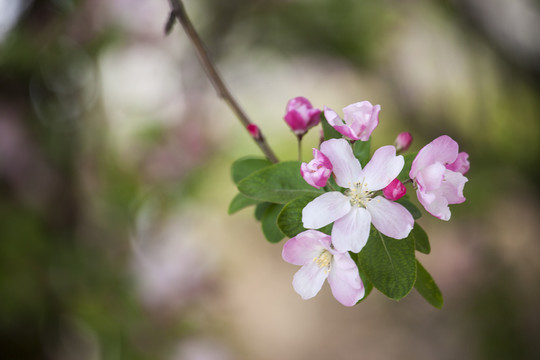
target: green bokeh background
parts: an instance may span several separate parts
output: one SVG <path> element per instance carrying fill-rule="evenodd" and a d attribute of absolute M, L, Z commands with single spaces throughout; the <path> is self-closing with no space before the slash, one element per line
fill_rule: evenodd
<path fill-rule="evenodd" d="M 289 285 L 296 268 L 280 260 L 281 244 L 267 244 L 249 210 L 228 217 L 227 207 L 235 192 L 228 168 L 237 157 L 261 154 L 242 127 L 213 91 L 179 25 L 166 38 L 162 31 L 168 15 L 168 1 L 0 0 L 0 142 L 0 351 L 5 359 L 364 359 L 534 359 L 540 349 L 539 275 L 540 77 L 540 5 L 538 1 L 411 0 L 407 1 L 329 0 L 225 0 L 185 1 L 187 9 L 233 94 L 262 130 L 280 159 L 296 159 L 296 141 L 282 120 L 287 100 L 305 95 L 317 107 L 329 106 L 338 111 L 348 104 L 366 99 L 382 106 L 380 125 L 373 134 L 373 145 L 391 144 L 398 132 L 411 131 L 414 151 L 441 134 L 451 135 L 470 156 L 471 168 L 465 190 L 466 204 L 452 206 L 452 220 L 447 223 L 424 214 L 421 223 L 430 236 L 433 254 L 420 258 L 446 296 L 443 310 L 433 309 L 415 292 L 397 304 L 376 292 L 352 310 L 340 306 L 325 287 L 315 299 L 303 302 Z M 313 130 L 304 139 L 303 158 L 308 160 L 319 139 L 318 129 Z"/>

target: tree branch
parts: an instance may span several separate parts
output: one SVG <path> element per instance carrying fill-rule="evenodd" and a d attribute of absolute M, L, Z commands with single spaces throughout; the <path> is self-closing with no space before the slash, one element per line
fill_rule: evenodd
<path fill-rule="evenodd" d="M 247 131 L 248 125 L 253 124 L 236 101 L 224 83 L 216 68 L 211 60 L 207 51 L 202 41 L 193 26 L 186 12 L 182 0 L 169 0 L 171 8 L 171 14 L 165 28 L 167 34 L 172 28 L 172 23 L 171 19 L 175 17 L 182 26 L 195 48 L 197 56 L 206 74 L 210 80 L 218 96 L 226 102 Z M 266 157 L 273 163 L 277 163 L 279 161 L 263 137 L 262 132 L 258 138 L 252 137 Z"/>

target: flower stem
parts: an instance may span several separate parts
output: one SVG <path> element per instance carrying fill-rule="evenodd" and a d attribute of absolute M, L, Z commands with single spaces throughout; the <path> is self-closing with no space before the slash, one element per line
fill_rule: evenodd
<path fill-rule="evenodd" d="M 301 161 L 302 161 L 302 150 L 301 146 L 303 135 L 297 135 L 298 153 L 298 160 Z"/>
<path fill-rule="evenodd" d="M 234 98 L 224 83 L 215 66 L 211 60 L 205 46 L 192 24 L 186 12 L 182 0 L 169 0 L 171 8 L 171 13 L 165 28 L 166 34 L 172 29 L 173 23 L 171 20 L 174 16 L 181 25 L 195 48 L 197 56 L 207 76 L 211 82 L 218 96 L 226 102 L 242 124 L 246 129 L 252 122 L 247 116 L 243 110 Z M 261 133 L 259 138 L 253 138 L 261 150 L 272 163 L 277 163 L 279 161 Z"/>

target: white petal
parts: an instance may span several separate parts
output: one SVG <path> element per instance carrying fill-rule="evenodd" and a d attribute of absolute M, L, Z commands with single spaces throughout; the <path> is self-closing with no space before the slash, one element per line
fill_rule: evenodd
<path fill-rule="evenodd" d="M 343 125 L 345 123 L 343 121 L 335 111 L 325 106 L 324 109 L 324 115 L 327 121 L 330 125 L 334 127 Z"/>
<path fill-rule="evenodd" d="M 390 146 L 384 146 L 376 150 L 371 159 L 365 167 L 363 172 L 365 185 L 368 190 L 373 191 L 379 190 L 385 187 L 399 175 L 404 165 L 404 159 L 402 155 L 396 156 L 396 150 L 394 146 L 388 145 Z"/>
<path fill-rule="evenodd" d="M 333 222 L 348 213 L 351 207 L 349 200 L 347 197 L 339 192 L 328 192 L 318 197 L 306 205 L 306 206 L 302 211 L 302 218 L 303 226 L 307 229 L 317 229 L 327 225 Z"/>
<path fill-rule="evenodd" d="M 355 253 L 360 252 L 367 242 L 370 230 L 371 216 L 369 212 L 366 209 L 353 206 L 349 213 L 336 221 L 332 229 L 332 243 L 337 250 L 341 252 L 346 251 L 351 251 Z"/>
<path fill-rule="evenodd" d="M 457 159 L 458 153 L 458 144 L 446 134 L 435 139 L 421 149 L 412 164 L 410 174 L 411 178 L 415 178 L 419 171 L 436 162 L 442 163 L 444 165 L 453 163 Z"/>
<path fill-rule="evenodd" d="M 331 270 L 328 277 L 328 282 L 335 298 L 341 303 L 346 306 L 354 306 L 360 299 L 364 297 L 364 287 L 359 274 L 358 268 L 348 253 L 334 255 Z"/>
<path fill-rule="evenodd" d="M 321 152 L 329 159 L 332 164 L 337 184 L 342 187 L 351 187 L 352 184 L 359 181 L 362 173 L 362 169 L 359 161 L 355 158 L 351 147 L 347 141 L 343 139 L 331 139 L 321 144 Z"/>
<path fill-rule="evenodd" d="M 327 268 L 325 267 L 321 268 L 313 261 L 306 264 L 294 275 L 293 282 L 293 287 L 297 293 L 301 295 L 302 299 L 306 300 L 315 296 L 320 290 L 324 282 L 328 275 Z"/>
<path fill-rule="evenodd" d="M 408 210 L 400 204 L 392 201 L 390 201 L 381 196 L 377 196 L 366 204 L 367 209 L 371 215 L 371 221 L 377 230 L 378 230 L 385 235 L 397 239 L 401 239 L 408 236 L 414 225 L 414 219 Z"/>

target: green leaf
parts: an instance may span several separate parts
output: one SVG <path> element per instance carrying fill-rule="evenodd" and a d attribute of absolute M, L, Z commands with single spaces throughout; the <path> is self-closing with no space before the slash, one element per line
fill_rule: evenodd
<path fill-rule="evenodd" d="M 416 250 L 420 252 L 425 254 L 429 254 L 431 249 L 430 250 L 430 245 L 427 233 L 422 229 L 418 223 L 415 223 L 415 224 L 408 237 L 412 237 L 414 241 Z"/>
<path fill-rule="evenodd" d="M 256 172 L 241 180 L 238 184 L 239 191 L 246 196 L 257 200 L 283 204 L 303 195 L 318 195 L 322 194 L 322 190 L 318 190 L 306 183 L 300 173 L 300 161 L 287 161 L 272 165 Z"/>
<path fill-rule="evenodd" d="M 362 166 L 362 169 L 366 165 L 370 158 L 370 147 L 371 139 L 368 139 L 368 141 L 362 141 L 358 140 L 354 142 L 353 149 L 354 155 L 360 162 Z"/>
<path fill-rule="evenodd" d="M 411 214 L 415 220 L 420 218 L 422 215 L 421 211 L 415 206 L 412 202 L 405 198 L 401 198 L 396 201 L 397 202 L 404 206 Z"/>
<path fill-rule="evenodd" d="M 416 281 L 414 287 L 422 296 L 428 302 L 433 306 L 439 309 L 443 307 L 443 297 L 441 292 L 437 285 L 431 276 L 418 260 L 416 261 L 417 269 L 417 276 Z"/>
<path fill-rule="evenodd" d="M 327 121 L 324 115 L 324 112 L 321 112 L 321 122 L 323 130 L 324 135 L 324 139 L 327 140 L 335 138 L 339 138 L 338 139 L 343 137 L 343 135 L 333 128 Z"/>
<path fill-rule="evenodd" d="M 268 241 L 272 243 L 276 243 L 283 239 L 284 235 L 279 229 L 276 224 L 277 218 L 283 207 L 283 205 L 271 204 L 267 209 L 263 215 L 261 221 L 262 227 L 262 231 Z"/>
<path fill-rule="evenodd" d="M 317 196 L 303 196 L 292 201 L 286 204 L 277 219 L 277 225 L 281 231 L 287 236 L 291 238 L 306 230 L 302 224 L 302 211 L 305 206 Z M 331 234 L 332 225 L 330 224 L 318 230 L 329 235 Z"/>
<path fill-rule="evenodd" d="M 412 163 L 415 158 L 417 154 L 417 152 L 409 154 L 403 155 L 404 157 L 404 162 L 405 160 L 404 166 L 397 178 L 401 181 L 403 182 L 410 179 L 409 175 L 411 168 Z"/>
<path fill-rule="evenodd" d="M 416 265 L 414 249 L 414 240 L 410 237 L 399 240 L 387 237 L 382 234 L 372 226 L 367 244 L 358 255 L 358 263 L 369 279 L 377 289 L 390 298 L 395 300 L 399 300 L 408 294 L 414 285 L 416 278 Z"/>
<path fill-rule="evenodd" d="M 270 205 L 272 205 L 272 203 L 266 202 L 262 202 L 264 203 L 259 203 L 255 208 L 254 215 L 257 221 L 261 221 L 262 218 L 264 214 Z"/>
<path fill-rule="evenodd" d="M 231 167 L 231 174 L 234 182 L 237 184 L 243 179 L 251 174 L 273 164 L 265 158 L 257 157 L 245 157 L 235 161 Z"/>
<path fill-rule="evenodd" d="M 232 200 L 230 204 L 229 203 L 228 213 L 229 215 L 233 214 L 242 209 L 249 206 L 254 205 L 259 203 L 259 201 L 249 198 L 241 194 L 237 194 Z"/>

